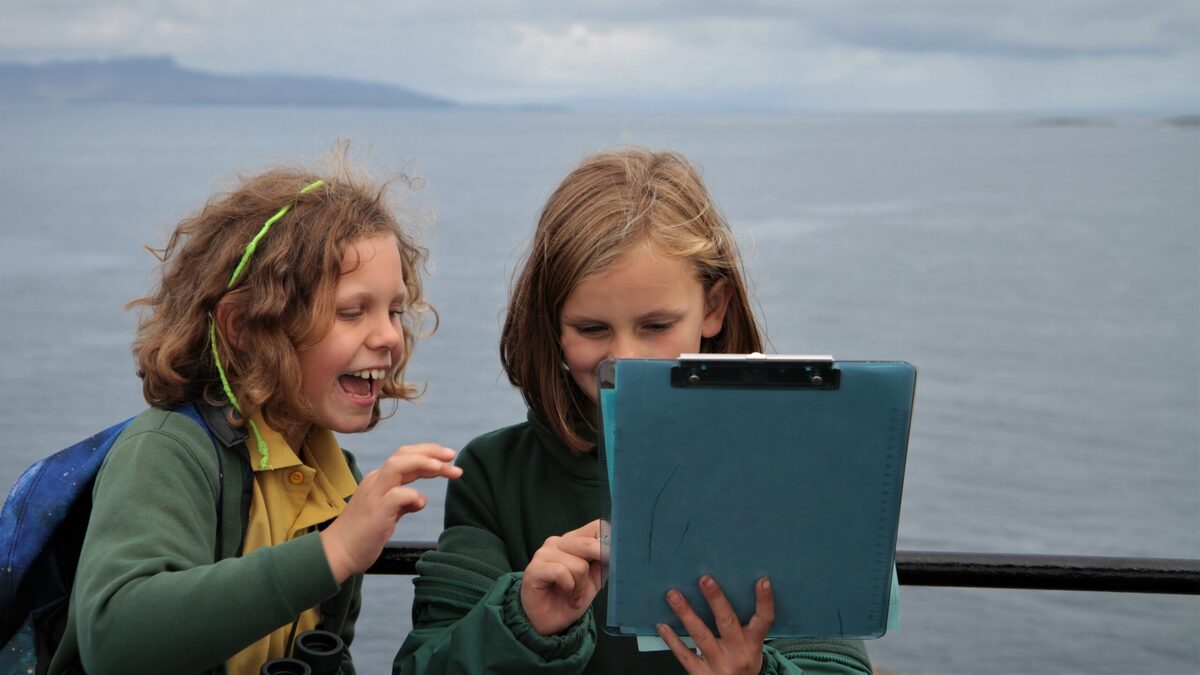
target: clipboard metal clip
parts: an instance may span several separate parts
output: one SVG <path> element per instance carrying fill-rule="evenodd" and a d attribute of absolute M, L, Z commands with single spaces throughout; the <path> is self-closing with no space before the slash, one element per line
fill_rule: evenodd
<path fill-rule="evenodd" d="M 840 370 L 834 367 L 833 356 L 806 356 L 766 355 L 754 353 L 749 355 L 713 354 L 681 354 L 679 365 L 671 368 L 671 386 L 679 388 L 702 388 L 707 387 L 736 388 L 742 387 L 765 388 L 835 390 L 840 387 Z"/>

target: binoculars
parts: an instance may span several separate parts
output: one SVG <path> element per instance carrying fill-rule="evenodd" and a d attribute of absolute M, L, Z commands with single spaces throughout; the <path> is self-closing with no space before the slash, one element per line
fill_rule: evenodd
<path fill-rule="evenodd" d="M 274 659 L 264 663 L 260 670 L 260 675 L 336 675 L 340 666 L 344 643 L 337 634 L 322 630 L 309 630 L 296 637 L 293 646 L 293 658 Z"/>

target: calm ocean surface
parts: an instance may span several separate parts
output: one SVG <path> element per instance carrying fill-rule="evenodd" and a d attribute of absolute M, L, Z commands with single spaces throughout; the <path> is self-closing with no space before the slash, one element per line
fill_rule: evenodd
<path fill-rule="evenodd" d="M 5 438 L 0 484 L 5 490 L 28 463 L 143 408 L 129 353 L 136 318 L 121 306 L 149 289 L 154 261 L 141 245 L 162 243 L 169 228 L 235 173 L 324 154 L 338 138 L 352 139 L 356 157 L 385 172 L 406 164 L 427 183 L 407 204 L 427 222 L 423 237 L 434 253 L 428 293 L 442 315 L 439 333 L 418 345 L 411 370 L 429 392 L 368 435 L 342 439 L 370 469 L 400 443 L 433 440 L 458 448 L 479 433 L 523 419 L 523 405 L 499 369 L 496 346 L 506 289 L 542 203 L 556 182 L 585 152 L 631 142 L 682 151 L 699 163 L 720 207 L 737 230 L 773 347 L 780 353 L 830 353 L 845 359 L 901 359 L 920 367 L 901 522 L 900 549 L 1200 558 L 1200 130 L 1168 126 L 1153 118 L 1111 118 L 1088 125 L 1040 125 L 1019 116 L 633 116 L 484 111 L 402 112 L 387 110 L 189 107 L 10 107 L 0 109 L 0 154 L 9 168 L 0 188 L 0 428 Z M 876 663 L 894 670 L 946 673 L 1196 673 L 1200 668 L 1200 602 L 1195 597 L 923 588 L 903 589 L 903 627 L 868 646 Z M 363 674 L 383 673 L 410 626 L 411 577 L 369 577 L 355 657 Z M 439 531 L 444 483 L 429 483 L 430 508 L 400 522 L 396 539 L 433 540 Z"/>

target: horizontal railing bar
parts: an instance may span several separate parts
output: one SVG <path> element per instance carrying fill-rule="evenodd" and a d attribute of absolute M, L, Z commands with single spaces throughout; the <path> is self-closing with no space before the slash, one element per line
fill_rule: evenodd
<path fill-rule="evenodd" d="M 406 575 L 416 575 L 416 563 L 420 556 L 436 547 L 436 542 L 428 541 L 398 541 L 394 540 L 388 542 L 374 564 L 367 570 L 367 574 Z"/>
<path fill-rule="evenodd" d="M 1200 595 L 1200 560 L 1184 559 L 1058 555 L 915 551 L 897 551 L 897 569 L 899 584 L 913 586 L 966 587 Z"/>
<path fill-rule="evenodd" d="M 896 563 L 899 584 L 909 586 L 960 587 L 1200 595 L 1200 559 L 1182 559 L 922 551 L 896 551 Z M 376 562 L 369 570 L 369 574 L 414 575 L 418 558 L 436 545 L 433 541 L 391 541 Z"/>

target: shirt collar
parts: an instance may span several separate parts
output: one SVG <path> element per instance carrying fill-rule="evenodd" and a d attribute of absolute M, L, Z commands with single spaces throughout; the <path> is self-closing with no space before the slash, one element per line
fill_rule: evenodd
<path fill-rule="evenodd" d="M 344 498 L 353 494 L 357 484 L 333 432 L 313 425 L 305 439 L 308 458 L 314 469 L 323 474 L 338 494 Z M 303 460 L 287 442 L 282 435 L 267 424 L 260 411 L 256 411 L 251 417 L 267 447 L 268 459 L 266 468 L 260 468 L 258 450 L 247 446 L 251 466 L 255 472 L 277 470 L 303 465 Z"/>

